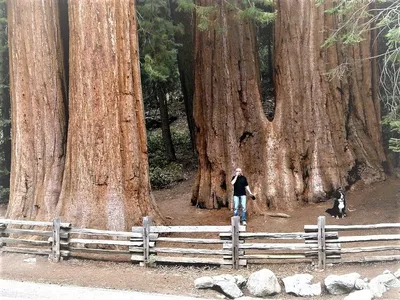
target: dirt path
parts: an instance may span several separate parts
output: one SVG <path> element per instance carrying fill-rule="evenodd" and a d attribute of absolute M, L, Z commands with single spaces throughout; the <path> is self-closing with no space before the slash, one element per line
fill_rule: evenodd
<path fill-rule="evenodd" d="M 290 232 L 303 231 L 305 224 L 317 224 L 317 220 L 318 216 L 325 215 L 327 220 L 327 224 L 338 224 L 345 225 L 396 222 L 400 222 L 400 179 L 388 179 L 387 181 L 368 186 L 359 186 L 358 191 L 350 191 L 346 192 L 347 205 L 349 210 L 347 218 L 337 220 L 328 216 L 324 211 L 333 205 L 332 201 L 315 204 L 300 205 L 296 210 L 289 212 L 284 212 L 291 216 L 291 218 L 273 218 L 266 215 L 253 215 L 248 217 L 247 231 Z M 225 225 L 230 224 L 230 220 L 232 213 L 229 209 L 225 208 L 217 210 L 212 210 L 198 209 L 190 205 L 190 201 L 192 186 L 192 178 L 170 190 L 162 190 L 153 192 L 156 198 L 159 206 L 164 215 L 172 218 L 168 218 L 172 225 Z"/>
<path fill-rule="evenodd" d="M 146 269 L 133 265 L 128 262 L 109 262 L 78 259 L 72 259 L 58 264 L 49 262 L 45 257 L 36 257 L 36 263 L 23 262 L 25 258 L 34 256 L 15 254 L 1 254 L 0 259 L 0 270 L 2 279 L 10 279 L 48 283 L 69 284 L 84 286 L 110 288 L 202 297 L 213 299 L 218 299 L 218 294 L 213 291 L 199 291 L 193 288 L 193 280 L 201 276 L 212 276 L 227 273 L 241 274 L 247 276 L 252 272 L 263 267 L 269 268 L 280 278 L 298 273 L 309 273 L 315 276 L 314 282 L 320 281 L 330 274 L 343 274 L 353 272 L 358 272 L 364 277 L 372 278 L 387 269 L 393 272 L 400 268 L 400 263 L 351 264 L 330 266 L 325 272 L 318 272 L 309 264 L 273 264 L 241 269 L 235 272 L 228 269 L 198 268 L 190 267 L 161 267 Z M 390 179 L 385 182 L 365 187 L 359 190 L 347 193 L 348 206 L 351 210 L 347 218 L 338 220 L 327 217 L 327 224 L 361 224 L 391 222 L 400 222 L 400 179 Z M 156 191 L 154 194 L 162 212 L 169 220 L 172 225 L 223 225 L 230 224 L 231 211 L 227 209 L 213 210 L 200 210 L 190 205 L 190 198 L 192 181 L 188 180 L 169 190 Z M 303 231 L 304 224 L 316 224 L 318 215 L 325 215 L 324 210 L 331 206 L 330 202 L 311 204 L 290 212 L 291 218 L 286 219 L 257 215 L 249 216 L 247 231 L 259 231 L 280 232 Z M 384 299 L 400 299 L 399 291 L 394 289 L 384 295 Z M 343 299 L 343 296 L 332 296 L 324 294 L 320 299 Z M 281 295 L 272 299 L 299 299 L 293 296 Z M 4 215 L 4 205 L 0 214 Z"/>

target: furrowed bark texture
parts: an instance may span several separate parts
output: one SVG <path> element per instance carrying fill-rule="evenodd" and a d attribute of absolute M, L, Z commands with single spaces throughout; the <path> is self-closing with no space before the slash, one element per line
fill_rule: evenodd
<path fill-rule="evenodd" d="M 12 126 L 12 158 L 10 186 L 10 200 L 6 216 L 13 219 L 48 220 L 53 217 L 61 188 L 65 157 L 65 145 L 66 127 L 64 99 L 65 80 L 62 46 L 59 27 L 58 0 L 38 1 L 13 0 L 8 2 L 9 45 L 10 57 L 11 112 Z"/>
<path fill-rule="evenodd" d="M 231 179 L 234 167 L 242 167 L 252 189 L 257 195 L 257 201 L 249 201 L 248 210 L 259 212 L 267 208 L 278 209 L 291 209 L 300 201 L 318 201 L 327 197 L 330 192 L 339 186 L 347 187 L 359 180 L 368 183 L 385 179 L 382 164 L 385 158 L 381 143 L 379 100 L 374 96 L 373 89 L 376 85 L 371 76 L 371 61 L 361 59 L 371 56 L 368 37 L 366 41 L 344 53 L 338 48 L 320 49 L 325 37 L 324 30 L 335 23 L 334 18 L 324 15 L 324 7 L 317 8 L 311 0 L 280 0 L 276 2 L 278 14 L 275 23 L 275 67 L 276 108 L 274 121 L 268 123 L 261 107 L 254 31 L 252 25 L 233 16 L 234 12 L 226 8 L 223 0 L 217 4 L 217 13 L 210 18 L 214 31 L 196 31 L 195 48 L 195 117 L 197 129 L 197 147 L 199 154 L 199 171 L 191 203 L 210 208 L 226 205 L 232 194 Z M 326 73 L 332 68 L 348 60 L 356 61 L 345 74 L 344 80 L 328 80 Z M 211 5 L 213 1 L 199 0 L 198 5 Z"/>
<path fill-rule="evenodd" d="M 158 223 L 162 219 L 150 191 L 147 155 L 147 147 L 138 55 L 138 48 L 135 5 L 135 0 L 126 0 L 116 1 L 74 0 L 69 2 L 70 56 L 70 98 L 67 157 L 64 180 L 58 210 L 63 219 L 73 222 L 74 226 L 116 230 L 130 230 L 130 226 L 142 223 L 142 216 L 153 216 Z"/>

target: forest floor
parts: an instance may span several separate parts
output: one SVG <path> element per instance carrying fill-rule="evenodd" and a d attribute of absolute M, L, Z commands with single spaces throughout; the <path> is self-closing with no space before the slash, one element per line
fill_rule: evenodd
<path fill-rule="evenodd" d="M 213 276 L 227 273 L 248 276 L 257 269 L 267 268 L 273 271 L 279 279 L 298 273 L 308 273 L 314 276 L 313 282 L 323 281 L 325 277 L 331 274 L 342 274 L 357 272 L 370 279 L 380 274 L 387 269 L 394 272 L 400 268 L 400 264 L 395 262 L 339 264 L 327 267 L 323 272 L 316 271 L 314 267 L 308 263 L 282 264 L 277 263 L 253 266 L 235 271 L 228 269 L 198 267 L 158 266 L 154 268 L 144 269 L 125 261 L 116 262 L 81 259 L 72 259 L 56 263 L 51 263 L 44 257 L 36 257 L 36 263 L 23 262 L 28 257 L 33 255 L 11 254 L 0 254 L 0 274 L 2 279 L 9 279 L 47 283 L 68 284 L 82 286 L 98 287 L 162 293 L 200 297 L 215 299 L 221 298 L 220 294 L 211 290 L 196 290 L 193 285 L 194 279 L 203 276 Z M 356 190 L 347 192 L 348 217 L 339 220 L 326 216 L 327 224 L 371 224 L 375 223 L 400 222 L 400 179 L 390 178 L 384 182 L 366 186 L 358 186 Z M 191 192 L 194 176 L 170 189 L 154 191 L 155 197 L 162 212 L 172 225 L 229 225 L 232 212 L 228 209 L 210 210 L 202 210 L 191 206 L 190 201 Z M 274 218 L 267 215 L 249 215 L 248 220 L 247 231 L 278 232 L 295 232 L 302 231 L 305 224 L 316 224 L 318 216 L 326 215 L 325 209 L 332 206 L 332 202 L 328 201 L 316 204 L 300 205 L 298 209 L 285 213 L 289 214 L 291 218 Z M 400 299 L 400 289 L 394 289 L 384 294 L 383 299 Z M 345 296 L 333 296 L 325 293 L 317 299 L 343 299 Z M 297 297 L 281 294 L 270 299 L 296 299 Z M 4 204 L 0 209 L 0 217 L 4 216 L 6 207 Z M 374 234 L 384 234 L 388 231 L 373 230 Z"/>

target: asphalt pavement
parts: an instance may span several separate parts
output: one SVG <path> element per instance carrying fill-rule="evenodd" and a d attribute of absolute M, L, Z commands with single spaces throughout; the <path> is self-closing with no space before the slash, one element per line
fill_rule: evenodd
<path fill-rule="evenodd" d="M 97 288 L 64 285 L 52 284 L 46 284 L 30 282 L 22 282 L 11 280 L 0 280 L 0 299 L 3 300 L 16 300 L 28 299 L 45 300 L 49 299 L 56 300 L 65 300 L 69 299 L 74 300 L 87 300 L 85 299 L 108 300 L 123 300 L 127 299 L 132 300 L 207 300 L 205 299 L 161 294 L 137 292 L 126 290 L 120 290 Z"/>

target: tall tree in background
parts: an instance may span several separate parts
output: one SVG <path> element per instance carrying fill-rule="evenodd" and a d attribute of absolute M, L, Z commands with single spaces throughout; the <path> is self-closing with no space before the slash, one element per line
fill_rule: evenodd
<path fill-rule="evenodd" d="M 26 218 L 32 220 L 45 220 L 54 217 L 56 204 L 61 190 L 61 185 L 64 168 L 66 127 L 65 112 L 65 77 L 63 61 L 63 53 L 60 35 L 59 22 L 58 0 L 38 1 L 13 0 L 8 2 L 8 23 L 10 62 L 10 81 L 12 117 L 12 154 L 10 199 L 6 217 L 15 219 Z"/>
<path fill-rule="evenodd" d="M 9 199 L 10 175 L 11 159 L 11 141 L 10 106 L 9 83 L 9 60 L 7 28 L 7 8 L 5 0 L 1 0 L 0 3 L 0 113 L 1 117 L 0 126 L 1 133 L 0 134 L 0 202 L 7 202 Z"/>
<path fill-rule="evenodd" d="M 140 75 L 135 0 L 108 1 L 86 0 L 74 0 L 69 2 L 70 58 L 69 122 L 67 144 L 67 157 L 61 196 L 57 212 L 65 219 L 79 226 L 117 230 L 127 230 L 134 224 L 141 224 L 143 215 L 153 216 L 156 222 L 160 221 L 161 217 L 151 193 L 149 181 L 145 125 Z"/>
<path fill-rule="evenodd" d="M 246 11 L 242 1 L 225 1 L 197 0 L 196 4 L 209 9 L 206 26 L 210 30 L 196 31 L 195 44 L 195 84 L 194 113 L 197 129 L 196 142 L 199 155 L 199 170 L 192 203 L 209 208 L 226 205 L 231 193 L 231 176 L 235 167 L 242 167 L 248 176 L 252 189 L 258 196 L 256 202 L 250 202 L 249 210 L 264 211 L 267 207 L 277 209 L 290 209 L 299 201 L 317 201 L 326 197 L 328 193 L 338 186 L 348 186 L 359 180 L 368 183 L 385 179 L 382 164 L 385 160 L 379 127 L 380 114 L 379 103 L 371 89 L 377 84 L 371 76 L 371 62 L 361 60 L 355 69 L 346 71 L 344 81 L 330 80 L 326 74 L 332 68 L 342 64 L 343 59 L 359 59 L 371 55 L 369 45 L 370 37 L 344 54 L 340 48 L 327 50 L 320 48 L 326 37 L 323 28 L 334 25 L 335 19 L 324 14 L 324 9 L 331 7 L 331 1 L 318 8 L 312 0 L 278 0 L 275 30 L 274 68 L 275 72 L 276 108 L 274 122 L 268 122 L 262 110 L 259 88 L 260 87 L 254 27 L 246 18 L 237 18 L 237 11 Z M 202 17 L 196 23 L 202 25 Z"/>
<path fill-rule="evenodd" d="M 171 14 L 173 21 L 176 26 L 183 25 L 183 32 L 181 31 L 176 32 L 175 37 L 176 42 L 178 45 L 178 54 L 177 59 L 182 92 L 184 98 L 185 108 L 191 141 L 193 149 L 195 149 L 195 126 L 193 114 L 194 79 L 194 44 L 193 46 L 194 38 L 194 30 L 195 30 L 193 14 L 194 12 L 192 6 L 193 0 L 189 0 L 189 9 L 186 10 L 178 6 L 179 1 L 175 0 L 170 0 Z"/>
<path fill-rule="evenodd" d="M 161 0 L 146 1 L 143 5 L 138 6 L 138 12 L 140 13 L 139 26 L 140 42 L 143 84 L 147 97 L 156 99 L 160 113 L 162 134 L 166 154 L 169 161 L 176 161 L 175 150 L 172 141 L 171 132 L 169 124 L 168 97 L 176 88 L 176 82 L 178 81 L 176 44 L 174 40 L 174 35 L 178 28 L 174 25 L 170 16 L 171 12 L 170 10 L 169 1 Z"/>

